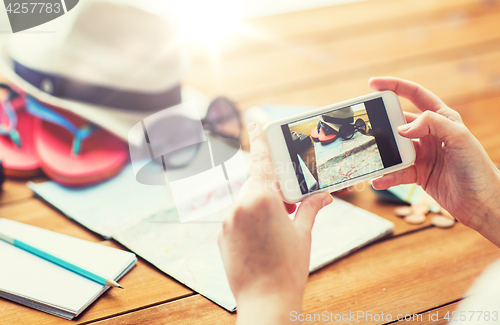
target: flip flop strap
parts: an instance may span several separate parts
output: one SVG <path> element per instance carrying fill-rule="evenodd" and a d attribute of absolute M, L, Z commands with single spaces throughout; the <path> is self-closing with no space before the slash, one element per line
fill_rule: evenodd
<path fill-rule="evenodd" d="M 324 129 L 325 133 L 329 131 L 328 130 L 330 129 L 330 127 L 321 122 L 318 123 L 320 123 L 322 128 Z"/>
<path fill-rule="evenodd" d="M 72 153 L 76 155 L 80 153 L 81 146 L 81 142 L 93 133 L 97 128 L 94 124 L 86 123 L 83 127 L 79 129 L 63 116 L 43 105 L 30 96 L 27 96 L 26 101 L 26 107 L 29 113 L 42 119 L 58 125 L 63 127 L 69 130 L 74 136 L 72 147 Z"/>
<path fill-rule="evenodd" d="M 21 148 L 21 139 L 17 130 L 17 117 L 16 113 L 11 104 L 11 100 L 19 95 L 13 90 L 8 85 L 0 83 L 0 88 L 6 89 L 9 93 L 7 100 L 3 104 L 3 108 L 6 114 L 9 121 L 8 126 L 4 126 L 0 124 L 0 135 L 8 135 L 16 146 L 16 147 Z"/>

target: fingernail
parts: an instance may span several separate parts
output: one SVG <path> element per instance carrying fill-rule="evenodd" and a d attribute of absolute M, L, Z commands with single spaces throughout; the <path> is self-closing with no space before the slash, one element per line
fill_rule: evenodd
<path fill-rule="evenodd" d="M 253 122 L 251 123 L 249 123 L 247 127 L 247 129 L 250 133 L 251 132 L 256 128 L 257 124 Z"/>
<path fill-rule="evenodd" d="M 407 123 L 409 124 L 402 125 L 398 127 L 398 131 L 403 132 L 407 132 L 411 127 L 411 123 Z"/>
<path fill-rule="evenodd" d="M 324 198 L 322 202 L 323 206 L 324 207 L 329 204 L 333 201 L 333 197 L 330 195 L 328 195 L 328 196 Z"/>

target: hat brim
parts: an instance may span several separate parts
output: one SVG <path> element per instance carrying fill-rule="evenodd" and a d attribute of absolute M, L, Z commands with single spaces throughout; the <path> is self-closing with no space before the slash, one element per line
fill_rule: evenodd
<path fill-rule="evenodd" d="M 324 120 L 322 116 L 320 118 L 321 122 L 327 125 L 333 129 L 337 132 L 339 132 L 340 128 L 341 128 L 342 124 L 338 124 L 327 122 Z"/>
<path fill-rule="evenodd" d="M 7 37 L 0 40 L 0 74 L 11 83 L 43 103 L 67 110 L 111 132 L 126 141 L 132 142 L 133 145 L 140 145 L 143 138 L 129 138 L 129 132 L 135 124 L 155 112 L 150 111 L 130 110 L 123 110 L 116 108 L 85 103 L 56 97 L 42 91 L 26 81 L 15 73 L 13 63 L 8 54 L 7 44 Z M 186 98 L 183 90 L 182 97 L 182 102 L 196 100 L 198 104 L 202 101 L 203 107 L 208 107 L 209 98 L 202 98 L 203 94 L 190 94 L 189 97 L 193 96 L 197 98 Z"/>

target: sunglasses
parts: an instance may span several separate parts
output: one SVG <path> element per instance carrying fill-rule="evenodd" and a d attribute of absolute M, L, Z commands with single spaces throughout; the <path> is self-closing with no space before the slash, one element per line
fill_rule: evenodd
<path fill-rule="evenodd" d="M 242 124 L 240 114 L 235 105 L 232 101 L 224 97 L 219 97 L 212 101 L 208 108 L 206 116 L 201 122 L 204 131 L 200 133 L 200 121 L 181 115 L 173 115 L 156 122 L 148 132 L 148 136 L 161 135 L 161 140 L 160 147 L 153 149 L 167 153 L 162 156 L 162 163 L 165 170 L 177 169 L 189 165 L 194 159 L 198 153 L 202 144 L 205 140 L 206 133 L 221 140 L 235 148 L 239 149 L 242 129 Z M 213 156 L 214 160 L 227 159 L 230 154 L 220 153 L 213 152 Z M 153 146 L 148 137 L 145 139 Z"/>
<path fill-rule="evenodd" d="M 339 132 L 339 136 L 340 136 L 345 140 L 353 139 L 352 138 L 356 132 L 357 131 L 358 131 L 362 134 L 366 135 L 370 133 L 371 129 L 367 127 L 365 121 L 359 118 L 353 123 L 355 124 L 345 124 L 340 127 Z"/>

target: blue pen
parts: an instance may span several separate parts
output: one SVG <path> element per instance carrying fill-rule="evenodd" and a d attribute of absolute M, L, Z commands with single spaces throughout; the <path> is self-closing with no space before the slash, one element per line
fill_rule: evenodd
<path fill-rule="evenodd" d="M 124 288 L 112 279 L 107 279 L 82 268 L 59 258 L 25 243 L 0 232 L 0 240 L 4 241 L 32 254 L 58 265 L 82 276 L 83 276 L 100 284 L 112 287 L 117 287 L 122 289 Z"/>

